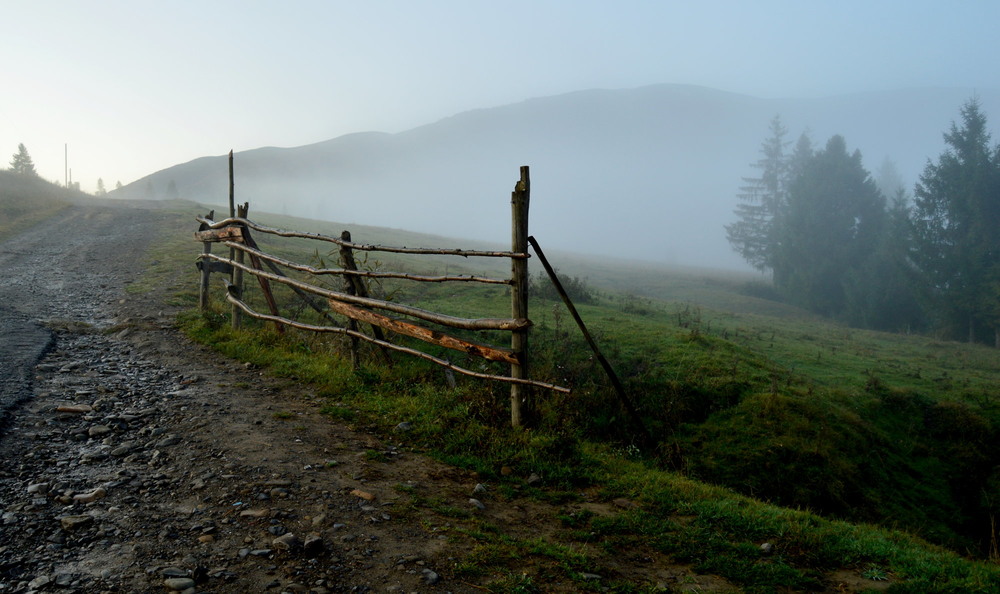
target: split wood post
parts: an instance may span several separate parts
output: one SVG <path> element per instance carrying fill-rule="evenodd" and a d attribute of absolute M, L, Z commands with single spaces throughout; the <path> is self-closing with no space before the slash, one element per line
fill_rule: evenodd
<path fill-rule="evenodd" d="M 229 211 L 229 217 L 232 218 L 236 216 L 236 208 L 234 202 L 234 168 L 233 153 L 232 149 L 229 153 L 228 161 L 229 177 L 229 193 L 228 197 Z M 230 247 L 229 259 L 233 261 L 236 250 Z M 235 268 L 231 273 L 230 281 L 235 283 Z"/>
<path fill-rule="evenodd" d="M 353 255 L 352 249 L 346 245 L 341 245 L 340 250 L 340 263 L 342 268 L 356 270 L 356 264 Z M 360 363 L 358 349 L 359 351 L 359 339 L 354 336 L 350 336 L 351 350 L 351 356 L 352 368 L 355 370 L 359 369 Z M 356 295 L 355 283 L 351 275 L 344 275 L 344 282 L 345 292 L 350 295 Z M 357 331 L 357 322 L 352 318 L 347 318 L 347 328 L 352 331 Z M 346 242 L 351 242 L 351 235 L 349 231 L 343 230 L 340 238 Z"/>
<path fill-rule="evenodd" d="M 347 274 L 345 278 L 349 294 L 367 298 L 369 294 L 364 282 L 359 276 Z M 353 254 L 353 250 L 348 246 L 342 245 L 340 250 L 341 260 L 341 265 L 345 270 L 358 271 L 357 265 Z M 385 341 L 386 339 L 381 327 L 372 323 L 371 328 L 374 336 L 377 340 Z M 385 359 L 387 364 L 391 367 L 393 362 L 388 350 L 383 347 L 381 350 Z M 346 242 L 352 242 L 350 231 L 344 230 L 341 235 L 341 239 Z M 351 322 L 355 324 L 351 329 L 356 329 L 356 322 L 352 317 Z M 357 355 L 352 353 L 352 360 Z"/>
<path fill-rule="evenodd" d="M 232 283 L 238 299 L 243 299 L 243 270 L 239 267 L 233 267 L 233 272 Z M 233 303 L 232 309 L 231 322 L 233 329 L 238 329 L 241 327 L 242 315 L 242 310 Z M 237 206 L 237 216 L 241 218 L 247 218 L 248 214 L 248 203 Z M 244 262 L 245 253 L 241 250 L 230 249 L 235 252 L 235 261 L 242 265 Z"/>
<path fill-rule="evenodd" d="M 233 150 L 231 150 L 228 155 L 229 173 L 229 205 L 230 217 L 236 216 L 236 209 L 234 201 L 234 157 Z"/>
<path fill-rule="evenodd" d="M 529 166 L 521 166 L 520 171 L 520 179 L 516 184 L 511 196 L 512 216 L 512 252 L 516 254 L 526 254 L 528 250 L 528 219 L 530 192 Z M 529 276 L 527 258 L 515 256 L 512 260 L 512 283 L 511 290 L 513 319 L 528 319 L 528 288 Z M 520 427 L 528 423 L 532 414 L 531 386 L 514 383 L 511 386 L 511 423 L 513 427 Z M 519 363 L 511 365 L 511 377 L 518 379 L 528 379 L 528 327 L 512 331 L 511 348 Z"/>
<path fill-rule="evenodd" d="M 211 260 L 204 258 L 200 259 L 201 279 L 199 290 L 199 307 L 202 312 L 208 308 L 209 300 L 209 286 L 211 267 Z M 203 254 L 211 254 L 212 242 L 207 241 L 203 243 Z M 214 210 L 211 210 L 204 218 L 208 220 L 214 220 Z M 200 232 L 209 228 L 208 224 L 202 223 L 199 227 Z"/>

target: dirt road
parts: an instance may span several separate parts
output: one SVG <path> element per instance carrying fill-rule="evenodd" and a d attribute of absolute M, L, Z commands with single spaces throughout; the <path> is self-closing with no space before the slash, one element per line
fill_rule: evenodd
<path fill-rule="evenodd" d="M 163 308 L 158 295 L 129 296 L 123 289 L 140 274 L 146 245 L 165 214 L 139 206 L 81 206 L 0 247 L 3 389 L 8 418 L 0 443 L 0 592 L 327 591 L 481 591 L 448 577 L 462 543 L 445 537 L 447 527 L 433 518 L 420 520 L 405 503 L 415 490 L 426 490 L 464 505 L 475 486 L 475 478 L 404 452 L 405 444 L 384 443 L 327 422 L 302 389 L 225 361 L 187 341 L 172 328 L 173 311 Z"/>

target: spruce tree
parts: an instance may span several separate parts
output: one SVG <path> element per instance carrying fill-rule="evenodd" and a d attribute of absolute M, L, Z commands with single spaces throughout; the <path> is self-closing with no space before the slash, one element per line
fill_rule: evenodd
<path fill-rule="evenodd" d="M 912 255 L 925 275 L 936 297 L 936 309 L 942 317 L 941 322 L 955 329 L 963 326 L 970 342 L 976 341 L 979 329 L 992 328 L 995 342 L 1000 347 L 1000 219 L 1000 147 L 991 147 L 986 117 L 976 99 L 971 99 L 961 109 L 962 126 L 954 122 L 944 137 L 947 147 L 936 163 L 928 162 L 914 192 L 913 222 L 915 245 Z"/>
<path fill-rule="evenodd" d="M 30 156 L 24 144 L 20 143 L 18 146 L 18 152 L 14 154 L 10 164 L 10 169 L 15 173 L 28 176 L 37 176 L 37 172 Z"/>
<path fill-rule="evenodd" d="M 759 177 L 743 177 L 744 185 L 740 188 L 741 193 L 737 195 L 738 203 L 734 211 L 738 220 L 726 226 L 727 238 L 731 246 L 754 268 L 763 272 L 773 268 L 773 221 L 776 214 L 783 206 L 785 199 L 786 173 L 786 159 L 784 151 L 788 143 L 784 139 L 787 132 L 778 115 L 770 122 L 770 135 L 761 145 L 761 158 L 751 166 L 761 171 Z"/>
<path fill-rule="evenodd" d="M 795 171 L 788 187 L 787 205 L 775 220 L 774 277 L 776 288 L 791 302 L 828 316 L 841 316 L 846 312 L 851 283 L 860 282 L 859 271 L 863 269 L 877 249 L 885 224 L 885 200 L 862 163 L 860 151 L 848 154 L 844 138 L 838 135 L 831 138 L 824 149 L 812 154 L 807 142 L 801 141 L 795 153 Z"/>

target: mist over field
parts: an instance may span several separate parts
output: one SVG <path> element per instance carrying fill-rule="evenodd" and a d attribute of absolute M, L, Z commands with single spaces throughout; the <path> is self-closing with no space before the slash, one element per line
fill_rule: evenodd
<path fill-rule="evenodd" d="M 976 95 L 988 116 L 1000 117 L 1000 92 L 953 88 L 924 88 L 808 99 L 764 99 L 696 86 L 657 85 L 625 90 L 591 90 L 529 100 L 500 107 L 468 111 L 397 134 L 370 132 L 345 135 L 315 144 L 289 148 L 268 147 L 235 153 L 236 200 L 251 204 L 251 213 L 265 211 L 339 222 L 382 226 L 502 243 L 509 242 L 510 193 L 522 164 L 532 168 L 531 231 L 545 247 L 680 265 L 736 269 L 748 268 L 726 242 L 724 225 L 731 222 L 742 177 L 751 176 L 771 119 L 779 114 L 793 141 L 804 132 L 820 147 L 835 133 L 844 136 L 849 151 L 861 150 L 865 168 L 875 176 L 887 158 L 894 164 L 909 192 L 929 159 L 936 159 L 944 149 L 942 135 L 958 117 L 961 104 Z M 224 206 L 228 197 L 228 168 L 225 155 L 201 158 L 151 174 L 110 195 L 126 198 L 185 198 Z"/>

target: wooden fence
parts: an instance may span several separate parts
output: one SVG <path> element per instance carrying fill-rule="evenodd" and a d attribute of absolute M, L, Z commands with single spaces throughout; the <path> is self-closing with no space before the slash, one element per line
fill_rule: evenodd
<path fill-rule="evenodd" d="M 568 393 L 570 389 L 529 378 L 528 332 L 531 324 L 528 314 L 528 248 L 530 240 L 539 254 L 538 246 L 528 234 L 528 211 L 530 195 L 529 168 L 520 168 L 520 176 L 511 195 L 512 219 L 512 245 L 510 251 L 486 251 L 455 249 L 395 247 L 355 243 L 347 230 L 340 237 L 272 228 L 247 219 L 248 204 L 233 208 L 230 184 L 230 217 L 215 221 L 212 213 L 197 219 L 201 225 L 194 238 L 205 245 L 198 262 L 201 273 L 200 306 L 207 307 L 211 272 L 225 273 L 226 299 L 232 306 L 232 323 L 238 327 L 243 315 L 274 323 L 280 332 L 286 327 L 348 336 L 352 342 L 352 358 L 357 366 L 357 340 L 378 345 L 387 358 L 390 351 L 401 352 L 427 360 L 463 375 L 510 383 L 511 425 L 520 427 L 529 417 L 532 404 L 532 387 Z M 429 283 L 460 282 L 510 286 L 511 313 L 509 318 L 460 318 L 370 296 L 365 283 L 365 279 L 393 279 Z M 355 251 L 423 255 L 443 255 L 467 258 L 502 258 L 510 261 L 511 273 L 507 279 L 472 275 L 424 275 L 401 272 L 359 270 L 354 257 Z M 339 246 L 340 268 L 331 268 L 297 263 L 261 250 L 251 233 L 324 242 Z M 460 367 L 445 359 L 388 340 L 382 330 L 418 339 L 431 344 L 509 365 L 509 375 L 490 374 Z M 307 323 L 281 314 L 271 289 L 272 283 L 279 283 L 288 287 L 326 323 Z M 479 343 L 424 326 L 425 322 L 460 330 L 502 330 L 511 334 L 509 348 Z M 243 273 L 256 277 L 267 305 L 268 314 L 257 311 L 243 299 Z M 320 285 L 317 280 L 328 275 L 340 276 L 344 281 L 343 290 L 334 290 Z M 228 254 L 212 252 L 214 243 L 228 247 Z M 360 331 L 358 322 L 371 326 L 371 336 Z M 332 314 L 343 316 L 348 322 L 342 326 Z M 303 279 L 291 277 L 289 271 L 296 271 Z M 391 317 L 381 311 L 401 315 L 406 318 Z"/>

